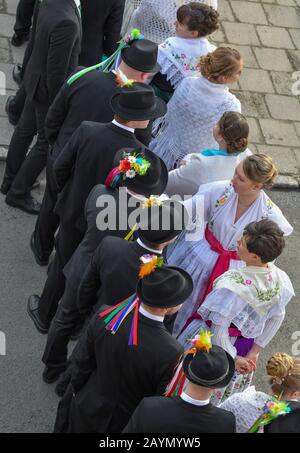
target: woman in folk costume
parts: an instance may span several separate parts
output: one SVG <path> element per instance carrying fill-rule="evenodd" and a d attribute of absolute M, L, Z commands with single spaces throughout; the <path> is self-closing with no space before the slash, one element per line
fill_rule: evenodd
<path fill-rule="evenodd" d="M 179 161 L 183 159 L 187 154 L 209 148 L 216 148 L 218 145 L 213 135 L 213 129 L 225 111 L 232 111 L 241 112 L 241 105 L 236 96 L 229 92 L 228 84 L 232 84 L 240 78 L 243 67 L 243 58 L 237 50 L 225 47 L 221 47 L 212 52 L 200 58 L 201 75 L 197 77 L 187 77 L 180 83 L 168 105 L 168 110 L 163 123 L 157 135 L 150 144 L 150 148 L 164 160 L 169 170 L 173 169 Z"/>
<path fill-rule="evenodd" d="M 233 176 L 235 168 L 243 159 L 252 154 L 248 147 L 249 126 L 245 117 L 241 114 L 237 112 L 225 112 L 213 130 L 214 137 L 219 146 L 219 149 L 207 149 L 200 152 L 187 155 L 180 167 L 169 172 L 169 177 L 166 191 L 169 196 L 176 194 L 181 196 L 190 195 L 194 195 L 198 190 L 200 185 L 220 180 L 229 179 Z"/>
<path fill-rule="evenodd" d="M 215 31 L 219 28 L 219 13 L 207 5 L 193 2 L 180 7 L 177 12 L 176 31 L 176 36 L 169 38 L 158 47 L 158 62 L 161 67 L 160 72 L 153 77 L 152 85 L 157 95 L 168 102 L 171 98 L 175 90 L 183 78 L 190 76 L 196 76 L 200 75 L 200 57 L 213 51 L 217 48 L 210 43 L 206 37 Z"/>
<path fill-rule="evenodd" d="M 169 37 L 175 35 L 175 27 L 174 23 L 176 19 L 176 11 L 181 6 L 190 3 L 190 0 L 127 0 L 127 4 L 125 8 L 126 14 L 124 13 L 125 21 L 128 25 L 128 15 L 132 12 L 132 16 L 128 26 L 127 31 L 133 27 L 139 27 L 146 38 L 159 44 L 166 40 Z M 194 2 L 207 4 L 217 10 L 218 4 L 217 0 L 195 0 Z"/>
<path fill-rule="evenodd" d="M 246 226 L 251 222 L 267 218 L 277 223 L 286 236 L 291 234 L 293 229 L 280 210 L 269 198 L 263 189 L 271 187 L 277 174 L 277 170 L 270 156 L 261 154 L 247 157 L 237 167 L 231 183 L 225 181 L 206 184 L 201 187 L 197 194 L 185 203 L 188 210 L 195 211 L 199 202 L 204 203 L 203 212 L 196 212 L 198 218 L 201 213 L 200 223 L 197 219 L 196 232 L 190 232 L 180 237 L 169 252 L 168 262 L 173 265 L 181 266 L 190 273 L 194 281 L 194 291 L 192 295 L 185 303 L 176 317 L 173 334 L 179 335 L 195 314 L 207 295 L 211 292 L 213 281 L 229 269 L 243 267 L 244 263 L 239 258 L 236 252 L 237 242 L 241 237 Z M 207 223 L 204 236 L 198 231 L 203 225 L 203 220 Z"/>
<path fill-rule="evenodd" d="M 268 393 L 257 391 L 253 385 L 242 392 L 235 393 L 218 406 L 233 413 L 236 418 L 236 431 L 239 433 L 245 433 L 249 431 L 260 416 L 264 407 L 268 402 L 272 401 L 274 397 L 280 398 L 281 402 L 286 402 L 292 411 L 300 408 L 299 397 L 300 399 L 300 359 L 285 353 L 277 352 L 270 357 L 267 363 L 266 368 L 267 374 L 269 378 L 269 389 Z"/>
<path fill-rule="evenodd" d="M 252 222 L 245 229 L 242 237 L 238 244 L 237 256 L 247 264 L 243 268 L 227 271 L 214 281 L 212 292 L 208 295 L 198 310 L 199 319 L 195 319 L 182 333 L 178 339 L 183 343 L 187 343 L 190 336 L 194 336 L 200 329 L 209 325 L 213 334 L 212 341 L 226 350 L 235 360 L 236 370 L 232 380 L 227 387 L 215 392 L 212 399 L 212 403 L 217 405 L 234 393 L 245 389 L 250 385 L 260 352 L 268 345 L 280 327 L 285 317 L 285 307 L 294 295 L 293 287 L 287 274 L 272 263 L 281 253 L 284 247 L 283 233 L 276 223 L 266 218 L 258 222 Z"/>

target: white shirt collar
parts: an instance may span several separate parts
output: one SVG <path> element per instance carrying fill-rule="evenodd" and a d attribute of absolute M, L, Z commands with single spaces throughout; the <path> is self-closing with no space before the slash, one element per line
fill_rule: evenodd
<path fill-rule="evenodd" d="M 209 404 L 210 402 L 210 400 L 197 400 L 193 398 L 192 398 L 184 392 L 183 391 L 181 395 L 181 399 L 182 399 L 187 402 L 193 405 L 200 406 L 204 406 Z"/>
<path fill-rule="evenodd" d="M 161 255 L 162 254 L 162 250 L 156 250 L 151 248 L 144 244 L 140 238 L 138 238 L 137 241 L 138 244 L 145 249 L 157 255 Z"/>
<path fill-rule="evenodd" d="M 121 128 L 122 129 L 126 130 L 133 133 L 135 132 L 135 129 L 133 128 L 128 127 L 122 124 L 121 124 L 114 119 L 112 122 L 112 124 L 116 125 L 116 126 Z"/>
<path fill-rule="evenodd" d="M 74 0 L 74 1 L 76 5 L 79 10 L 81 9 L 81 4 L 80 0 Z"/>
<path fill-rule="evenodd" d="M 154 315 L 145 310 L 141 305 L 139 308 L 139 312 L 144 316 L 152 320 L 164 323 L 164 316 L 160 316 Z"/>

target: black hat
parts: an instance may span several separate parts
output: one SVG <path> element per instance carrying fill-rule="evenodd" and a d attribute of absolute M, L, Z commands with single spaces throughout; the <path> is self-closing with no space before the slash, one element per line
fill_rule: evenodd
<path fill-rule="evenodd" d="M 158 45 L 152 41 L 145 39 L 140 40 L 135 40 L 130 43 L 129 47 L 127 47 L 122 51 L 121 56 L 122 59 L 129 67 L 142 72 L 149 73 L 156 73 L 160 71 L 161 67 L 157 62 L 158 50 Z"/>
<path fill-rule="evenodd" d="M 235 369 L 235 363 L 232 357 L 221 347 L 213 345 L 209 352 L 200 351 L 195 354 L 197 355 L 189 354 L 187 355 L 183 362 L 183 369 L 187 378 L 191 383 L 208 388 L 222 388 L 227 386 L 232 379 Z"/>
<path fill-rule="evenodd" d="M 152 195 L 161 195 L 165 190 L 168 180 L 168 170 L 163 160 L 146 147 L 136 148 L 122 148 L 115 154 L 114 161 L 114 165 L 118 166 L 123 157 L 129 154 L 141 157 L 149 162 L 150 166 L 144 175 L 140 175 L 136 174 L 133 179 L 127 178 L 122 178 L 119 183 L 136 193 L 148 197 Z"/>
<path fill-rule="evenodd" d="M 166 200 L 161 202 L 160 206 L 155 205 L 143 210 L 140 217 L 138 233 L 139 238 L 147 245 L 151 247 L 151 245 L 158 245 L 164 242 L 170 241 L 184 231 L 188 220 L 188 213 L 183 204 L 178 201 L 170 200 Z"/>
<path fill-rule="evenodd" d="M 125 86 L 117 93 L 113 95 L 110 102 L 113 112 L 123 118 L 129 120 L 134 120 L 138 121 L 149 120 L 164 116 L 167 110 L 166 103 L 159 98 L 155 96 L 154 90 L 148 85 L 138 82 L 134 82 L 129 86 Z"/>
<path fill-rule="evenodd" d="M 273 433 L 300 433 L 300 407 L 293 410 L 289 413 L 279 416 L 269 424 L 264 427 L 264 433 L 272 434 Z"/>
<path fill-rule="evenodd" d="M 156 268 L 154 272 L 139 280 L 136 292 L 142 303 L 155 308 L 171 308 L 180 305 L 189 297 L 193 290 L 193 281 L 191 277 L 187 272 L 180 268 L 163 265 L 162 267 Z"/>

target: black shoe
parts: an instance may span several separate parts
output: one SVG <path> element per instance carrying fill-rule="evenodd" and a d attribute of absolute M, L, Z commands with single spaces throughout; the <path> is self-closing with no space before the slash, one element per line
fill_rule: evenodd
<path fill-rule="evenodd" d="M 25 35 L 17 35 L 15 32 L 11 39 L 11 44 L 16 47 L 19 47 L 24 43 L 29 40 L 29 33 Z"/>
<path fill-rule="evenodd" d="M 4 179 L 0 188 L 1 193 L 5 195 L 7 195 L 7 194 L 10 189 L 12 183 L 9 179 L 5 179 L 5 176 Z M 31 190 L 38 188 L 40 185 L 40 181 L 38 180 L 37 179 L 33 185 L 32 184 Z"/>
<path fill-rule="evenodd" d="M 8 97 L 8 98 L 5 105 L 5 110 L 7 114 L 9 122 L 14 126 L 17 126 L 20 116 L 15 114 L 11 111 L 11 105 L 13 101 L 14 103 L 15 96 L 12 95 Z"/>
<path fill-rule="evenodd" d="M 61 375 L 58 382 L 55 387 L 55 392 L 59 397 L 63 397 L 69 384 L 71 380 L 72 374 L 71 370 L 71 366 L 68 366 L 67 368 Z"/>
<path fill-rule="evenodd" d="M 36 262 L 41 266 L 47 266 L 48 264 L 50 255 L 42 255 L 44 256 L 39 255 L 37 250 L 35 246 L 34 233 L 34 231 L 31 236 L 30 242 L 30 246 L 34 256 Z"/>
<path fill-rule="evenodd" d="M 37 215 L 39 214 L 41 206 L 41 204 L 30 195 L 28 195 L 25 197 L 18 197 L 14 196 L 9 193 L 6 196 L 5 201 L 8 205 L 19 209 L 30 214 Z"/>
<path fill-rule="evenodd" d="M 47 366 L 46 366 L 43 372 L 42 377 L 45 383 L 46 382 L 48 384 L 54 383 L 64 371 L 65 369 L 65 367 L 59 368 L 51 368 Z"/>
<path fill-rule="evenodd" d="M 12 75 L 13 79 L 17 85 L 20 85 L 22 81 L 22 72 L 23 70 L 22 65 L 18 64 L 15 64 L 13 68 Z"/>
<path fill-rule="evenodd" d="M 40 298 L 38 295 L 31 295 L 28 300 L 27 307 L 27 311 L 29 315 L 33 321 L 36 327 L 39 332 L 44 334 L 48 333 L 49 327 L 44 324 L 40 317 L 38 313 L 38 310 Z"/>

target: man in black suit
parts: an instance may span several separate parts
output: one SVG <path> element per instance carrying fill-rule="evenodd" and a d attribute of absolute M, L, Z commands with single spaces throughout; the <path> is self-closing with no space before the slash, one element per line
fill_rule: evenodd
<path fill-rule="evenodd" d="M 82 8 L 82 20 L 83 30 L 82 49 L 80 57 L 80 64 L 84 66 L 91 66 L 101 61 L 103 54 L 110 56 L 116 50 L 117 42 L 120 40 L 125 0 L 81 0 Z"/>
<path fill-rule="evenodd" d="M 45 124 L 46 135 L 51 147 L 47 162 L 47 179 L 44 197 L 31 242 L 35 251 L 35 257 L 38 264 L 43 265 L 47 264 L 54 245 L 54 237 L 59 224 L 59 218 L 54 212 L 54 208 L 57 201 L 57 188 L 54 177 L 53 165 L 55 160 L 76 129 L 84 121 L 93 121 L 104 123 L 112 121 L 114 114 L 110 104 L 111 97 L 119 91 L 116 77 L 112 72 L 106 73 L 93 70 L 70 85 L 66 81 L 48 111 Z M 158 70 L 157 59 L 157 45 L 147 40 L 132 41 L 129 47 L 125 49 L 122 55 L 124 59 L 119 68 L 128 79 L 133 79 L 139 82 L 145 82 L 151 73 Z M 144 139 L 144 129 L 136 129 L 135 134 L 138 140 L 147 145 Z"/>
<path fill-rule="evenodd" d="M 90 253 L 89 264 L 80 245 L 75 253 L 76 258 L 70 260 L 65 269 L 67 283 L 64 295 L 51 325 L 45 350 L 42 361 L 47 365 L 42 378 L 48 383 L 52 383 L 66 366 L 67 361 L 68 343 L 72 334 L 81 318 L 85 319 L 104 304 L 116 305 L 119 301 L 124 299 L 134 292 L 138 280 L 141 256 L 147 254 L 154 254 L 158 256 L 162 256 L 163 251 L 184 228 L 185 209 L 181 203 L 167 200 L 162 202 L 161 206 L 156 206 L 142 211 L 140 221 L 137 242 L 129 242 L 119 237 L 106 236 L 111 231 L 97 232 L 92 221 L 90 230 L 94 229 L 94 238 L 98 239 L 93 245 L 91 240 L 92 234 L 89 239 L 90 250 L 95 249 L 95 245 L 100 243 L 94 254 Z M 170 219 L 170 227 L 167 231 L 163 229 L 161 220 L 165 218 Z M 101 209 L 94 207 L 94 213 L 99 213 Z M 159 225 L 159 229 L 150 230 L 151 224 L 153 228 Z"/>
<path fill-rule="evenodd" d="M 9 148 L 4 179 L 5 184 L 10 184 L 10 188 L 6 196 L 6 203 L 32 214 L 37 214 L 40 207 L 39 203 L 31 197 L 30 190 L 37 177 L 45 166 L 48 150 L 48 143 L 45 135 L 44 124 L 48 109 L 69 73 L 77 67 L 80 50 L 82 33 L 79 6 L 79 0 L 45 0 L 40 5 L 33 49 L 24 74 L 24 85 L 27 97 L 22 115 L 13 135 Z M 26 158 L 30 142 L 24 146 L 23 135 L 27 137 L 28 119 L 35 115 L 38 134 L 37 142 Z"/>
<path fill-rule="evenodd" d="M 234 433 L 236 429 L 235 417 L 232 413 L 212 405 L 209 401 L 214 389 L 226 387 L 234 374 L 235 364 L 231 356 L 224 349 L 214 345 L 208 352 L 200 351 L 195 354 L 188 354 L 183 363 L 183 368 L 187 381 L 186 389 L 180 396 L 164 397 L 152 397 L 142 400 L 122 433 Z"/>
<path fill-rule="evenodd" d="M 14 27 L 14 34 L 11 40 L 12 45 L 18 47 L 20 46 L 29 39 L 30 28 L 35 4 L 36 0 L 19 0 L 16 13 L 16 21 Z"/>
<path fill-rule="evenodd" d="M 61 303 L 61 308 L 54 321 L 51 325 L 51 331 L 48 344 L 52 345 L 62 327 L 63 331 L 62 335 L 63 353 L 67 350 L 67 344 L 77 322 L 81 321 L 76 304 L 76 293 L 83 275 L 95 250 L 103 238 L 108 235 L 114 235 L 122 238 L 126 237 L 131 228 L 128 223 L 128 219 L 131 213 L 136 210 L 140 203 L 144 202 L 151 192 L 160 195 L 166 187 L 168 176 L 167 168 L 161 159 L 149 150 L 141 149 L 141 154 L 152 164 L 145 175 L 136 175 L 134 179 L 126 178 L 121 180 L 127 189 L 113 190 L 111 187 L 99 184 L 92 189 L 85 204 L 84 217 L 87 227 L 84 237 L 63 270 L 63 275 L 66 279 L 67 283 Z M 28 311 L 40 333 L 46 333 L 52 319 L 56 312 L 59 298 L 52 294 L 47 297 L 30 296 L 28 304 Z M 49 382 L 58 377 L 65 365 L 65 360 L 61 359 L 62 354 L 54 352 L 54 356 L 58 356 L 55 361 L 51 357 L 46 360 L 51 369 L 43 378 Z M 99 215 L 106 214 L 105 202 L 108 197 L 111 203 L 115 203 L 115 212 L 116 218 L 111 225 L 105 226 L 101 229 L 99 225 Z M 115 154 L 114 165 L 118 166 L 124 151 L 136 153 L 139 148 L 123 148 Z M 128 191 L 128 187 L 135 191 L 131 195 Z M 58 339 L 58 349 L 61 344 Z M 105 205 L 102 206 L 101 199 Z M 53 350 L 57 348 L 54 344 Z M 49 350 L 53 348 L 49 346 Z"/>
<path fill-rule="evenodd" d="M 112 107 L 116 114 L 115 120 L 111 123 L 105 124 L 85 122 L 75 131 L 72 137 L 60 154 L 54 165 L 55 178 L 60 191 L 55 209 L 60 218 L 60 226 L 56 241 L 56 253 L 53 261 L 50 266 L 46 283 L 41 297 L 36 296 L 30 297 L 27 310 L 40 331 L 47 332 L 51 321 L 56 311 L 58 303 L 64 292 L 65 280 L 63 269 L 73 254 L 83 237 L 87 226 L 84 214 L 84 207 L 88 196 L 92 188 L 97 184 L 105 182 L 108 172 L 111 170 L 116 152 L 125 147 L 136 148 L 140 146 L 134 135 L 135 128 L 146 128 L 150 119 L 166 110 L 165 104 L 154 96 L 153 88 L 141 83 L 134 83 L 130 86 L 122 88 L 120 92 L 113 96 L 111 103 Z"/>
<path fill-rule="evenodd" d="M 175 365 L 183 351 L 182 347 L 177 341 L 165 328 L 163 322 L 165 315 L 177 309 L 189 295 L 193 288 L 192 278 L 182 269 L 162 265 L 139 281 L 134 301 L 128 301 L 126 307 L 130 305 L 132 310 L 124 320 L 114 336 L 107 329 L 106 312 L 96 313 L 80 341 L 73 367 L 71 383 L 66 393 L 66 399 L 71 391 L 74 395 L 71 401 L 68 417 L 69 423 L 68 431 L 74 433 L 118 433 L 124 428 L 136 407 L 144 396 L 162 395 L 173 373 Z M 60 418 L 59 411 L 64 408 L 61 403 L 57 416 L 57 423 Z"/>
<path fill-rule="evenodd" d="M 32 21 L 32 26 L 30 34 L 30 38 L 24 54 L 22 65 L 16 64 L 13 69 L 12 74 L 14 80 L 19 87 L 19 88 L 14 96 L 12 95 L 7 98 L 5 109 L 10 123 L 15 126 L 17 125 L 23 111 L 26 99 L 26 93 L 24 85 L 22 82 L 27 64 L 32 53 L 36 31 L 37 19 L 40 5 L 42 0 L 36 0 L 35 2 Z M 36 119 L 33 111 L 32 114 L 28 121 L 26 129 L 26 135 L 22 137 L 26 147 L 27 139 L 30 144 L 32 139 L 36 134 Z M 9 181 L 4 181 L 0 189 L 3 194 L 7 193 L 10 187 Z"/>

